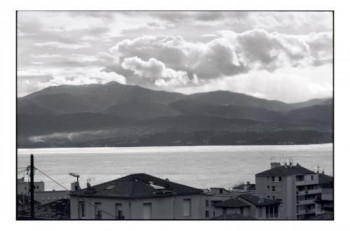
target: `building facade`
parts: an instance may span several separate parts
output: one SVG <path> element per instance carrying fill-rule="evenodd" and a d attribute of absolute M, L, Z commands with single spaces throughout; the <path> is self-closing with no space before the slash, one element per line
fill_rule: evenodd
<path fill-rule="evenodd" d="M 256 195 L 260 197 L 275 200 L 280 202 L 280 219 L 307 219 L 316 216 L 316 199 L 320 197 L 321 193 L 321 188 L 319 184 L 319 174 L 314 172 L 299 165 L 286 164 L 282 165 L 278 163 L 272 163 L 269 170 L 256 174 Z"/>
<path fill-rule="evenodd" d="M 17 195 L 29 195 L 30 189 L 30 182 L 25 181 L 25 180 L 24 176 L 23 178 L 17 179 Z M 34 192 L 41 192 L 45 191 L 45 186 L 43 181 L 39 181 L 41 182 L 34 182 Z"/>
<path fill-rule="evenodd" d="M 279 208 L 279 202 L 269 199 L 264 198 L 260 198 L 251 194 L 241 194 L 241 195 L 223 202 L 217 203 L 214 205 L 215 209 L 215 212 L 219 218 L 228 219 L 234 219 L 236 218 L 240 220 L 242 219 L 246 220 L 253 219 L 280 219 Z M 238 217 L 231 215 L 239 215 Z"/>
<path fill-rule="evenodd" d="M 209 211 L 210 205 L 208 202 L 209 195 L 203 192 L 203 190 L 194 188 L 158 178 L 147 174 L 134 174 L 108 182 L 76 191 L 71 193 L 70 198 L 71 219 L 210 219 Z"/>

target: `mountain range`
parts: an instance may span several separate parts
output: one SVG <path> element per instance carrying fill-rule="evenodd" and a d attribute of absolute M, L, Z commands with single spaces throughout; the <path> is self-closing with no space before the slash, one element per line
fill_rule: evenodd
<path fill-rule="evenodd" d="M 75 86 L 71 85 L 65 85 L 49 87 L 17 99 L 17 143 L 19 148 L 40 147 L 132 146 L 169 145 L 207 145 L 304 144 L 333 142 L 333 98 L 315 99 L 304 102 L 289 104 L 274 100 L 269 100 L 258 98 L 243 94 L 226 91 L 217 91 L 187 95 L 173 92 L 157 91 L 131 85 L 124 85 L 113 82 L 105 84 L 95 84 Z"/>

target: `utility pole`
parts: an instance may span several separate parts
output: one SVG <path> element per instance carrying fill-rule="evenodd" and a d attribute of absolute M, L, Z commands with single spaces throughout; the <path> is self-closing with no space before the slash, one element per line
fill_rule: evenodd
<path fill-rule="evenodd" d="M 34 158 L 33 154 L 31 154 L 30 159 L 30 164 L 31 162 L 30 167 L 30 195 L 31 211 L 31 219 L 34 219 L 35 215 L 34 214 Z"/>

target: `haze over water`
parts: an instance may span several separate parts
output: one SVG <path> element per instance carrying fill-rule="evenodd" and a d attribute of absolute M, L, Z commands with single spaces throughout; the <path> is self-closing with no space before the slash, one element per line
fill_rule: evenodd
<path fill-rule="evenodd" d="M 324 170 L 326 174 L 333 175 L 333 144 L 322 144 L 318 145 L 284 145 L 262 146 L 182 146 L 160 147 L 133 147 L 99 148 L 61 148 L 39 149 L 18 149 L 18 168 L 29 166 L 29 154 L 35 154 L 35 166 L 69 189 L 70 183 L 74 181 L 73 177 L 69 176 L 69 172 L 75 172 L 80 174 L 80 182 L 82 187 L 86 187 L 87 179 L 93 185 L 135 173 L 146 173 L 162 178 L 168 178 L 172 181 L 199 188 L 220 187 L 230 188 L 239 183 L 248 181 L 255 182 L 255 174 L 268 169 L 271 161 L 293 162 L 315 171 L 319 169 Z M 44 181 L 46 190 L 64 190 L 62 188 L 37 171 L 35 175 L 35 181 Z M 17 176 L 22 177 L 23 173 Z"/>

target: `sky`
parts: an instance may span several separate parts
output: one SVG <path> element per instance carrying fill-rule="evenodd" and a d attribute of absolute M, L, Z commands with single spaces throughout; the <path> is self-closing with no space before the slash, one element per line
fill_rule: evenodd
<path fill-rule="evenodd" d="M 221 90 L 243 93 L 257 97 L 290 103 L 304 101 L 315 98 L 331 97 L 333 93 L 333 53 L 332 12 L 247 12 L 197 11 L 193 12 L 169 11 L 148 12 L 140 11 L 18 11 L 17 30 L 17 84 L 18 96 L 21 97 L 47 87 L 66 84 L 75 85 L 103 83 L 115 81 L 121 84 L 136 85 L 155 90 L 178 92 L 185 94 Z"/>

